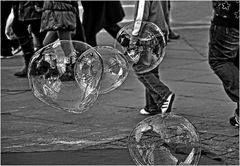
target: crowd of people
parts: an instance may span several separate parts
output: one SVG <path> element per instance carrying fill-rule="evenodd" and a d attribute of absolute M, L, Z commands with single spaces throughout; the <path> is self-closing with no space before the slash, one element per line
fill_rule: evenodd
<path fill-rule="evenodd" d="M 97 46 L 96 36 L 99 31 L 104 28 L 113 38 L 116 38 L 117 34 L 121 28 L 118 23 L 123 20 L 125 14 L 120 1 L 1 1 L 1 25 L 4 27 L 12 9 L 15 16 L 12 23 L 12 28 L 18 40 L 15 44 L 6 38 L 4 28 L 1 29 L 1 40 L 2 45 L 1 52 L 1 57 L 12 57 L 12 48 L 21 47 L 25 64 L 22 70 L 13 74 L 18 77 L 27 77 L 27 69 L 31 58 L 35 51 L 52 42 L 58 39 L 63 40 L 77 40 L 85 42 L 93 46 Z M 225 90 L 228 95 L 237 105 L 234 115 L 230 120 L 230 124 L 234 126 L 239 126 L 239 1 L 213 1 L 214 14 L 210 29 L 209 52 L 209 63 L 212 69 L 221 80 Z M 139 81 L 142 82 L 146 90 L 146 104 L 145 108 L 140 110 L 140 114 L 145 114 L 152 115 L 157 113 L 170 112 L 174 100 L 175 94 L 160 80 L 158 66 L 151 71 L 143 74 L 137 74 Z M 146 0 L 143 20 L 152 22 L 159 26 L 166 35 L 166 41 L 173 39 L 177 39 L 181 36 L 171 30 L 170 21 L 170 10 L 171 8 L 170 1 L 156 1 Z M 79 5 L 80 2 L 83 8 L 82 23 L 80 18 Z M 136 13 L 138 8 L 138 1 L 136 1 L 135 7 Z"/>

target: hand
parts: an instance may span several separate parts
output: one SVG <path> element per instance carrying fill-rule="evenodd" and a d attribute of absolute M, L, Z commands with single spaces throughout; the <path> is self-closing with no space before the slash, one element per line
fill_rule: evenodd
<path fill-rule="evenodd" d="M 44 10 L 42 8 L 36 5 L 34 7 L 37 12 L 42 12 Z"/>

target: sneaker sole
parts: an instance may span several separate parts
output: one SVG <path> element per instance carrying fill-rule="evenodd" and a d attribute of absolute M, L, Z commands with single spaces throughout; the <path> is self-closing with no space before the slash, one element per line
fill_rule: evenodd
<path fill-rule="evenodd" d="M 147 110 L 141 109 L 140 112 L 141 115 L 150 115 L 150 112 L 145 111 Z"/>
<path fill-rule="evenodd" d="M 149 112 L 143 109 L 141 109 L 140 112 L 141 115 L 154 115 L 162 113 L 160 112 Z"/>

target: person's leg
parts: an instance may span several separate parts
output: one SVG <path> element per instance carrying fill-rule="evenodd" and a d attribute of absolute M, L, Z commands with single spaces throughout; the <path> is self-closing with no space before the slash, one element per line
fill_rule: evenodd
<path fill-rule="evenodd" d="M 30 22 L 32 23 L 30 24 L 32 33 L 33 33 L 34 38 L 35 48 L 37 50 L 41 48 L 42 48 L 43 44 L 43 41 L 45 37 L 46 33 L 44 32 L 40 32 L 41 22 L 41 20 L 35 20 Z"/>
<path fill-rule="evenodd" d="M 219 26 L 212 24 L 210 28 L 210 32 L 209 53 L 209 63 L 212 69 L 218 77 L 219 77 L 223 84 L 225 91 L 232 101 L 237 103 L 238 106 L 239 104 L 239 67 L 237 62 L 235 61 L 239 59 L 239 30 L 234 28 L 230 28 Z M 239 109 L 236 109 L 236 114 L 239 115 Z"/>
<path fill-rule="evenodd" d="M 170 25 L 169 14 L 170 10 L 169 6 L 170 2 L 168 1 L 162 0 L 161 3 L 164 15 L 165 19 L 166 22 L 169 27 L 170 30 Z"/>
<path fill-rule="evenodd" d="M 154 102 L 157 105 L 159 113 L 163 112 L 168 112 L 171 110 L 171 106 L 174 98 L 174 95 L 172 99 L 170 95 L 172 95 L 173 94 L 170 90 L 164 83 L 159 80 L 159 78 L 158 74 L 156 75 L 158 68 L 153 69 L 155 70 L 145 73 L 141 74 L 137 74 L 139 80 L 144 84 L 145 88 L 147 88 Z M 164 109 L 164 111 L 162 107 L 167 100 L 168 100 L 169 96 L 170 96 L 170 102 L 166 109 Z"/>
<path fill-rule="evenodd" d="M 113 25 L 103 28 L 115 39 L 116 38 L 118 33 L 121 29 L 121 27 L 117 24 Z"/>
<path fill-rule="evenodd" d="M 145 100 L 146 98 L 145 104 L 146 104 L 143 110 L 142 108 L 140 111 L 141 114 L 145 114 L 146 115 L 152 113 L 150 114 L 159 113 L 159 109 L 157 104 L 155 103 L 154 99 L 151 94 L 152 93 L 151 90 L 145 87 Z M 154 73 L 155 76 L 159 79 L 158 71 L 155 69 L 151 72 Z"/>
<path fill-rule="evenodd" d="M 86 39 L 85 32 L 80 19 L 81 18 L 77 17 L 76 32 L 72 37 L 72 40 L 74 40 L 86 42 Z"/>
<path fill-rule="evenodd" d="M 96 34 L 94 35 L 95 34 L 89 35 L 86 34 L 86 42 L 93 47 L 97 46 L 97 43 Z"/>
<path fill-rule="evenodd" d="M 169 30 L 169 39 L 177 39 L 181 36 L 180 35 L 176 33 L 171 29 L 170 20 L 170 12 L 171 4 L 170 0 L 163 0 L 162 2 L 161 0 L 161 4 L 163 9 L 164 17 L 165 15 L 165 20 L 168 26 Z"/>
<path fill-rule="evenodd" d="M 31 58 L 34 53 L 34 48 L 32 38 L 28 31 L 28 26 L 29 24 L 27 22 L 19 21 L 15 18 L 13 22 L 13 23 L 12 27 L 14 32 L 18 38 L 19 42 L 20 45 L 22 49 L 25 62 L 25 66 L 22 71 L 18 72 L 13 75 L 17 76 L 22 77 L 27 77 L 27 71 L 29 63 Z"/>
<path fill-rule="evenodd" d="M 43 41 L 43 46 L 45 46 L 57 40 L 58 38 L 57 32 L 55 31 L 48 31 L 46 34 L 46 35 Z"/>
<path fill-rule="evenodd" d="M 72 46 L 71 42 L 62 42 L 64 43 L 61 43 L 62 48 L 65 53 L 66 57 L 67 56 L 71 54 L 73 50 L 73 46 Z M 71 39 L 71 31 L 57 31 L 58 36 L 59 40 L 68 40 L 70 41 Z"/>

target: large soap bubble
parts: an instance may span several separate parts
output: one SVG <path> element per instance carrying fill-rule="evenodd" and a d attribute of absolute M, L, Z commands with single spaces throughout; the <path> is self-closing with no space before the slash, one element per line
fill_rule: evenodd
<path fill-rule="evenodd" d="M 104 94 L 109 92 L 115 89 L 121 85 L 126 79 L 128 75 L 129 71 L 129 67 L 128 63 L 121 52 L 109 46 L 98 46 L 93 48 L 100 54 L 103 61 L 104 71 L 101 81 L 100 86 L 100 94 Z"/>
<path fill-rule="evenodd" d="M 139 73 L 139 74 L 151 71 L 153 69 L 159 65 L 163 59 L 164 55 L 165 55 L 166 43 L 164 37 L 164 35 L 160 28 L 155 24 L 151 22 L 149 22 L 141 21 L 141 28 L 137 37 L 137 40 L 135 45 L 130 44 L 130 40 L 134 38 L 132 34 L 133 29 L 135 22 L 131 22 L 125 25 L 119 32 L 116 39 L 113 47 L 121 51 L 122 51 L 128 60 L 132 65 L 135 72 Z"/>
<path fill-rule="evenodd" d="M 174 114 L 159 114 L 145 119 L 138 124 L 132 131 L 129 137 L 129 146 L 128 146 L 130 154 L 137 165 L 197 165 L 200 158 L 201 146 L 200 139 L 195 127 L 185 118 L 181 116 Z"/>
<path fill-rule="evenodd" d="M 98 54 L 94 54 L 94 56 L 88 57 L 82 57 L 81 55 L 91 47 L 91 46 L 83 42 L 77 41 L 58 40 L 50 44 L 37 51 L 34 55 L 30 62 L 28 70 L 28 77 L 30 85 L 35 96 L 42 101 L 47 104 L 56 108 L 75 113 L 80 113 L 86 111 L 95 101 L 99 93 L 100 81 L 103 71 L 103 67 L 101 58 Z M 88 85 L 84 87 L 78 86 L 80 81 L 76 81 L 75 78 L 76 74 L 83 76 L 81 79 L 88 80 Z M 80 63 L 79 62 L 80 59 L 82 62 L 82 66 L 75 67 L 76 62 Z M 85 74 L 80 72 L 87 72 L 92 73 L 84 76 L 83 75 Z M 86 70 L 82 70 L 83 67 Z"/>

